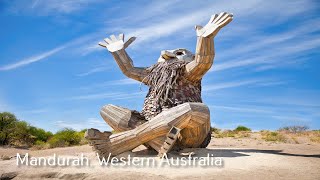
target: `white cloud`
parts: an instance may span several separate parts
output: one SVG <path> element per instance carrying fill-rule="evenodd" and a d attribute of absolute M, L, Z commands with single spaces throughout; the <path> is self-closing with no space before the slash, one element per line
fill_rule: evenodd
<path fill-rule="evenodd" d="M 15 1 L 11 2 L 9 9 L 12 12 L 19 13 L 24 12 L 28 12 L 39 15 L 51 15 L 64 14 L 68 14 L 88 8 L 91 5 L 96 3 L 103 2 L 102 0 L 62 0 L 64 1 L 56 0 L 35 0 L 31 1 Z"/>
<path fill-rule="evenodd" d="M 80 121 L 74 122 L 76 121 L 69 121 L 59 120 L 54 122 L 53 125 L 57 127 L 59 129 L 66 128 L 70 128 L 79 131 L 84 129 L 93 128 L 100 129 L 98 130 L 105 131 L 111 131 L 111 129 L 109 125 L 101 118 L 102 119 L 94 118 L 88 118 L 88 119 Z M 79 123 L 80 122 L 82 123 Z"/>
<path fill-rule="evenodd" d="M 63 45 L 53 49 L 37 55 L 32 56 L 28 58 L 26 58 L 12 64 L 5 65 L 1 67 L 0 66 L 0 71 L 6 71 L 16 69 L 20 67 L 28 65 L 33 63 L 38 62 L 47 58 L 57 53 L 62 50 L 67 46 Z"/>
<path fill-rule="evenodd" d="M 18 112 L 21 114 L 38 114 L 47 113 L 49 110 L 45 108 L 40 108 L 42 109 L 36 109 L 22 110 Z"/>
<path fill-rule="evenodd" d="M 137 85 L 141 83 L 137 81 L 132 79 L 127 78 L 125 79 L 115 80 L 104 83 L 107 85 L 107 84 L 110 85 L 124 85 L 137 84 Z"/>
<path fill-rule="evenodd" d="M 17 62 L 11 64 L 0 66 L 0 71 L 6 71 L 15 69 L 32 64 L 37 62 L 42 61 L 58 53 L 71 46 L 76 46 L 77 44 L 81 44 L 85 42 L 90 41 L 94 36 L 93 34 L 90 34 L 83 36 L 70 41 L 65 43 L 62 45 L 48 51 L 36 55 L 30 56 L 32 57 L 25 58 Z"/>
<path fill-rule="evenodd" d="M 244 57 L 242 58 L 237 58 L 234 60 L 215 64 L 210 71 L 220 71 L 229 69 L 233 68 L 246 67 L 253 65 L 265 65 L 269 66 L 269 70 L 271 68 L 281 67 L 285 64 L 293 64 L 292 61 L 298 62 L 293 57 L 300 53 L 305 51 L 314 49 L 320 47 L 320 41 L 319 37 L 311 37 L 313 38 L 303 40 L 303 41 L 284 43 L 286 44 L 278 44 L 280 45 L 275 44 L 264 50 L 258 49 L 253 49 L 249 52 L 260 52 L 259 55 L 252 55 L 248 57 L 248 52 L 242 53 Z M 234 53 L 233 56 L 242 56 L 238 54 Z M 295 43 L 297 45 L 291 45 Z M 285 59 L 287 61 L 282 61 Z M 223 57 L 220 59 L 224 59 Z"/>
<path fill-rule="evenodd" d="M 212 85 L 204 85 L 203 90 L 204 91 L 220 90 L 223 89 L 236 87 L 248 85 L 253 84 L 255 84 L 261 81 L 261 80 L 254 79 L 252 80 L 246 80 L 234 82 L 231 82 L 219 83 Z"/>
<path fill-rule="evenodd" d="M 228 106 L 213 105 L 209 107 L 212 107 L 212 109 L 220 109 L 229 111 L 249 113 L 271 113 L 272 111 L 264 109 L 258 109 L 255 107 L 240 107 Z"/>
<path fill-rule="evenodd" d="M 105 98 L 114 99 L 128 99 L 137 97 L 142 95 L 146 93 L 142 91 L 140 92 L 131 93 L 117 92 L 115 93 L 111 92 L 107 93 L 98 93 L 88 94 L 77 96 L 71 97 L 67 99 L 71 100 L 88 100 L 101 99 Z"/>
<path fill-rule="evenodd" d="M 308 124 L 311 120 L 304 117 L 290 116 L 285 116 L 273 115 L 275 116 L 270 116 L 272 117 L 279 120 L 284 121 L 286 123 L 293 125 L 306 125 L 307 122 Z"/>
<path fill-rule="evenodd" d="M 125 79 L 114 80 L 105 82 L 96 83 L 83 87 L 82 87 L 79 89 L 86 90 L 93 90 L 95 89 L 109 87 L 114 86 L 131 85 L 136 85 L 137 89 L 143 89 L 141 88 L 145 86 L 144 85 L 137 81 L 129 78 L 125 78 Z"/>
<path fill-rule="evenodd" d="M 107 70 L 110 68 L 106 66 L 100 66 L 102 67 L 97 67 L 89 70 L 89 71 L 82 73 L 76 75 L 82 77 L 84 76 L 87 76 L 98 72 L 102 72 Z"/>

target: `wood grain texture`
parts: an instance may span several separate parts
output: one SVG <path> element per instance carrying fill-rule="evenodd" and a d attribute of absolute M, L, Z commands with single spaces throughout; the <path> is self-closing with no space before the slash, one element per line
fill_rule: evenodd
<path fill-rule="evenodd" d="M 126 108 L 121 107 L 109 104 L 110 105 L 106 105 L 101 108 L 100 113 L 101 116 L 109 126 L 110 126 L 117 132 L 121 132 L 129 130 L 131 130 L 142 124 L 146 122 L 146 121 L 138 112 L 130 110 Z M 159 151 L 165 139 L 165 136 L 161 137 L 158 137 L 146 143 L 146 145 L 152 147 L 154 150 Z"/>
<path fill-rule="evenodd" d="M 209 131 L 210 123 L 210 113 L 208 107 L 202 103 L 185 103 L 164 111 L 152 119 L 140 125 L 134 129 L 111 135 L 105 141 L 104 145 L 92 143 L 93 147 L 97 146 L 98 150 L 104 154 L 107 152 L 112 153 L 113 156 L 117 155 L 123 152 L 131 150 L 140 145 L 146 143 L 155 139 L 156 138 L 165 136 L 170 130 L 173 126 L 181 129 L 182 140 L 179 139 L 179 144 L 185 148 L 190 147 L 194 147 L 201 144 L 207 135 Z M 190 134 L 183 136 L 182 131 L 185 130 L 185 134 L 188 133 Z M 189 138 L 185 140 L 183 140 L 184 138 Z"/>
<path fill-rule="evenodd" d="M 125 50 L 126 49 L 122 49 L 115 52 L 111 52 L 111 53 L 118 65 L 122 72 L 128 77 L 141 82 L 147 74 L 146 68 L 138 67 L 134 67 L 133 61 L 132 60 L 129 56 Z"/>
<path fill-rule="evenodd" d="M 152 66 L 148 69 L 144 68 L 135 67 L 132 60 L 125 50 L 135 39 L 135 37 L 130 38 L 125 44 L 123 33 L 118 36 L 112 35 L 104 41 L 107 43 L 98 43 L 102 46 L 110 51 L 122 72 L 128 77 L 144 83 L 150 87 L 149 92 L 145 100 L 144 108 L 141 113 L 124 108 L 112 105 L 107 105 L 102 108 L 100 113 L 103 118 L 113 129 L 119 133 L 111 135 L 107 132 L 102 133 L 94 129 L 89 129 L 85 136 L 97 151 L 103 155 L 110 152 L 114 155 L 130 150 L 142 144 L 153 148 L 159 152 L 163 153 L 169 151 L 175 143 L 178 148 L 199 147 L 205 147 L 210 139 L 210 115 L 208 107 L 202 103 L 201 92 L 201 80 L 207 71 L 212 67 L 215 54 L 213 39 L 220 30 L 222 28 L 232 21 L 233 15 L 226 12 L 212 15 L 208 23 L 204 26 L 196 26 L 197 42 L 195 55 L 185 49 L 168 50 L 162 51 L 157 64 Z M 167 132 L 173 127 L 179 128 L 179 138 L 177 138 L 177 134 L 173 135 Z"/>
<path fill-rule="evenodd" d="M 192 61 L 186 65 L 186 77 L 189 81 L 193 82 L 197 82 L 201 80 L 204 75 L 211 67 L 213 63 L 215 53 L 214 49 L 214 45 L 213 38 L 201 37 L 201 36 L 197 38 L 197 43 L 196 47 L 195 60 Z"/>
<path fill-rule="evenodd" d="M 178 128 L 173 126 L 166 136 L 166 138 L 158 154 L 158 157 L 163 157 L 164 154 L 167 153 L 174 147 L 175 143 L 177 140 L 180 134 L 181 129 Z"/>

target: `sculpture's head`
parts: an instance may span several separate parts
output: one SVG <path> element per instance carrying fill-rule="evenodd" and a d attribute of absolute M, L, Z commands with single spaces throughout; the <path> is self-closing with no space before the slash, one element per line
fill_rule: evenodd
<path fill-rule="evenodd" d="M 195 58 L 194 54 L 188 50 L 183 48 L 177 48 L 179 49 L 171 50 L 165 50 L 161 51 L 160 57 L 158 58 L 158 62 L 164 62 L 170 60 L 170 61 L 179 60 L 183 61 L 190 62 Z"/>

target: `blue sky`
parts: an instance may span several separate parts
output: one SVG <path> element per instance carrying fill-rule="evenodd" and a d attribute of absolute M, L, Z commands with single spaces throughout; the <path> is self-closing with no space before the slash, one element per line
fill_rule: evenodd
<path fill-rule="evenodd" d="M 282 126 L 291 125 L 307 125 L 313 129 L 320 129 L 320 61 L 320 5 L 319 1 L 300 0 L 284 1 L 273 0 L 217 1 L 210 0 L 206 1 L 146 1 L 86 0 L 18 0 L 0 0 L 0 21 L 2 25 L 0 29 L 0 111 L 12 111 L 19 119 L 25 120 L 31 124 L 54 132 L 64 127 L 79 129 L 93 127 L 103 130 L 110 130 L 98 113 L 104 104 L 115 104 L 132 109 L 141 110 L 147 90 L 145 86 L 140 87 L 139 83 L 129 79 L 123 75 L 108 52 L 96 44 L 111 34 L 125 33 L 126 37 L 136 36 L 137 40 L 127 49 L 136 66 L 149 66 L 155 63 L 161 50 L 183 47 L 194 51 L 196 42 L 194 25 L 203 25 L 209 20 L 210 15 L 224 11 L 234 13 L 234 20 L 215 37 L 216 54 L 214 66 L 203 79 L 203 101 L 210 107 L 212 125 L 225 129 L 245 125 L 255 130 L 268 129 L 277 129 Z"/>

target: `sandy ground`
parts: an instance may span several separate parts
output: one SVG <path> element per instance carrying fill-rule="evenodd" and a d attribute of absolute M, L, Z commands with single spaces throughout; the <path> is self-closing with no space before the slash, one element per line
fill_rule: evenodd
<path fill-rule="evenodd" d="M 191 179 L 271 179 L 320 179 L 320 144 L 287 144 L 271 143 L 250 139 L 244 139 L 223 138 L 221 139 L 213 139 L 207 149 L 193 149 L 185 150 L 185 152 L 193 152 L 192 158 L 206 157 L 208 154 L 216 158 L 221 158 L 223 162 L 221 166 L 209 166 L 203 167 L 199 166 L 184 166 L 144 167 L 128 166 L 124 167 L 110 166 L 100 166 L 99 162 L 91 148 L 87 145 L 83 146 L 33 151 L 21 149 L 9 148 L 0 148 L 0 156 L 13 156 L 17 153 L 23 154 L 28 153 L 33 157 L 44 157 L 51 156 L 55 153 L 61 157 L 79 157 L 81 153 L 90 159 L 90 166 L 86 166 L 76 167 L 72 166 L 56 167 L 33 167 L 22 165 L 16 166 L 16 158 L 0 161 L 0 173 L 3 177 L 11 175 L 15 179 L 43 179 L 47 178 L 54 179 L 106 179 L 110 180 L 135 179 L 146 179 L 150 180 L 163 179 L 182 179 L 186 180 Z M 142 147 L 139 147 L 134 150 L 134 155 L 140 157 L 147 157 L 154 158 L 159 163 L 159 159 L 156 156 Z M 169 157 L 182 157 L 182 154 L 170 154 Z"/>

